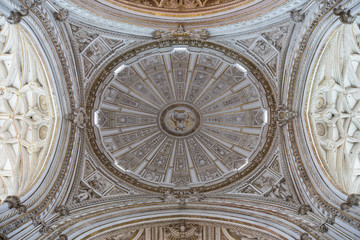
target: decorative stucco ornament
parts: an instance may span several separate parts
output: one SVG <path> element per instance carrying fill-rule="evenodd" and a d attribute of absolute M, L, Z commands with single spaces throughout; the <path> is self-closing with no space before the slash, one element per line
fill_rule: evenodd
<path fill-rule="evenodd" d="M 350 195 L 349 195 L 346 202 L 342 203 L 340 207 L 341 207 L 342 210 L 347 210 L 351 208 L 353 206 L 359 206 L 360 198 L 360 194 L 352 194 Z"/>
<path fill-rule="evenodd" d="M 299 215 L 305 215 L 309 212 L 312 212 L 312 208 L 309 206 L 311 205 L 303 204 L 298 208 L 298 211 L 297 211 Z"/>
<path fill-rule="evenodd" d="M 27 207 L 25 205 L 21 204 L 21 201 L 19 197 L 14 195 L 10 195 L 12 196 L 7 196 L 4 201 L 6 203 L 7 203 L 10 209 L 14 208 L 18 210 L 20 214 L 21 213 L 25 213 L 27 211 Z"/>
<path fill-rule="evenodd" d="M 281 105 L 277 107 L 275 114 L 275 118 L 279 126 L 282 127 L 287 124 L 294 118 L 298 116 L 299 115 L 295 112 L 291 110 L 284 105 Z"/>
<path fill-rule="evenodd" d="M 153 32 L 153 37 L 159 41 L 172 40 L 194 40 L 203 41 L 209 38 L 211 36 L 210 35 L 208 31 L 204 29 L 198 30 L 185 30 L 183 25 L 179 24 L 177 28 L 178 29 L 165 31 L 163 30 L 157 30 Z"/>
<path fill-rule="evenodd" d="M 334 8 L 333 13 L 337 16 L 339 16 L 340 21 L 345 24 L 353 24 L 355 21 L 357 17 L 357 15 L 353 16 L 352 14 L 351 16 L 351 10 L 347 10 L 347 12 L 343 6 L 339 6 L 336 8 Z"/>
<path fill-rule="evenodd" d="M 0 148 L 0 198 L 4 199 L 8 195 L 15 195 L 20 196 L 28 190 L 36 182 L 47 162 L 56 131 L 57 114 L 55 101 L 51 91 L 51 85 L 44 66 L 35 46 L 23 28 L 19 25 L 9 24 L 4 17 L 0 17 L 1 34 L 0 45 Z M 22 74 L 25 70 L 27 74 Z"/>
<path fill-rule="evenodd" d="M 69 15 L 69 13 L 67 9 L 65 9 L 61 8 L 58 12 L 54 12 L 54 16 L 56 20 L 62 22 L 62 21 L 66 21 Z"/>
<path fill-rule="evenodd" d="M 18 10 L 10 11 L 10 15 L 6 18 L 6 21 L 11 24 L 19 24 L 22 19 L 22 17 L 27 16 L 29 14 L 29 10 L 27 8 L 21 7 L 20 10 Z"/>
<path fill-rule="evenodd" d="M 330 177 L 346 194 L 360 193 L 360 155 L 360 87 L 360 78 L 359 74 L 360 64 L 360 48 L 359 44 L 356 40 L 360 35 L 360 31 L 356 23 L 342 25 L 335 30 L 328 40 L 318 59 L 316 69 L 309 87 L 307 115 L 310 123 L 312 137 L 314 140 L 314 147 L 317 154 Z M 337 62 L 336 66 L 333 62 Z"/>
<path fill-rule="evenodd" d="M 305 16 L 304 12 L 303 14 L 301 10 L 294 10 L 290 12 L 290 17 L 292 21 L 296 23 L 300 23 L 304 21 L 305 17 Z"/>

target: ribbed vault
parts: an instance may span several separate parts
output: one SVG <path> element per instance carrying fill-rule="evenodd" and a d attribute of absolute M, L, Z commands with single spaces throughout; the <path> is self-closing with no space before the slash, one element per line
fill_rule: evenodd
<path fill-rule="evenodd" d="M 56 104 L 49 79 L 46 71 L 35 45 L 24 29 L 19 26 L 10 24 L 5 20 L 5 16 L 0 16 L 0 101 L 0 199 L 4 199 L 8 195 L 16 195 L 20 196 L 27 192 L 37 180 L 48 162 L 49 157 L 56 134 L 57 115 Z"/>

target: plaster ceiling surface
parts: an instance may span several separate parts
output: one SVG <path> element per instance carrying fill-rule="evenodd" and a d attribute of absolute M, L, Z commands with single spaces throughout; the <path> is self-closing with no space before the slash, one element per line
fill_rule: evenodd
<path fill-rule="evenodd" d="M 213 184 L 221 181 L 254 165 L 253 160 L 263 148 L 267 134 L 269 113 L 267 109 L 268 105 L 261 85 L 250 71 L 240 63 L 231 62 L 212 53 L 195 51 L 184 48 L 174 48 L 160 53 L 156 51 L 149 55 L 118 65 L 109 76 L 105 87 L 98 89 L 94 114 L 95 134 L 98 139 L 100 149 L 106 156 L 109 162 L 119 170 L 148 184 L 173 188 L 186 188 Z"/>

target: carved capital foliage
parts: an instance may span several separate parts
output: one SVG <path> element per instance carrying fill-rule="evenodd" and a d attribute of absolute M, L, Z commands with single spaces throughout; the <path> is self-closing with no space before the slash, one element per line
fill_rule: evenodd
<path fill-rule="evenodd" d="M 334 8 L 333 13 L 337 16 L 339 16 L 339 19 L 342 23 L 347 24 L 353 24 L 355 21 L 357 17 L 355 14 L 355 16 L 351 15 L 351 10 L 345 10 L 343 6 L 339 6 L 336 8 Z"/>
<path fill-rule="evenodd" d="M 311 239 L 307 233 L 303 233 L 302 235 L 301 233 L 300 240 L 311 240 Z"/>
<path fill-rule="evenodd" d="M 284 105 L 280 105 L 276 110 L 275 114 L 275 118 L 279 126 L 281 127 L 289 123 L 293 118 L 297 117 L 298 114 L 296 112 L 292 111 Z"/>
<path fill-rule="evenodd" d="M 297 213 L 300 215 L 305 215 L 309 212 L 312 212 L 312 208 L 308 205 L 304 204 L 302 204 L 298 209 Z"/>
<path fill-rule="evenodd" d="M 340 205 L 340 206 L 342 210 L 347 210 L 351 208 L 353 206 L 359 206 L 360 196 L 360 194 L 350 194 L 347 199 L 348 200 Z"/>
<path fill-rule="evenodd" d="M 54 12 L 54 14 L 53 14 L 56 20 L 62 22 L 62 21 L 66 21 L 69 15 L 69 13 L 67 9 L 65 9 L 61 8 L 58 12 Z"/>
<path fill-rule="evenodd" d="M 33 8 L 41 5 L 42 3 L 43 5 L 43 0 L 28 0 L 30 1 L 26 1 L 24 6 L 20 6 L 19 10 L 16 9 L 10 12 L 10 14 L 6 19 L 7 22 L 11 24 L 17 24 L 21 22 L 22 18 L 23 17 L 27 16 L 29 13 L 29 9 L 27 8 Z"/>
<path fill-rule="evenodd" d="M 35 217 L 34 215 L 32 218 L 32 224 L 36 227 L 41 225 L 45 225 L 45 223 L 43 219 L 38 216 Z"/>
<path fill-rule="evenodd" d="M 14 208 L 18 210 L 20 214 L 21 213 L 25 213 L 27 211 L 27 207 L 25 205 L 21 204 L 21 201 L 19 197 L 14 195 L 10 195 L 12 196 L 7 196 L 5 200 L 3 201 L 6 202 L 8 204 L 10 209 Z"/>
<path fill-rule="evenodd" d="M 305 19 L 305 14 L 300 12 L 302 11 L 300 10 L 294 10 L 290 12 L 290 17 L 292 21 L 296 23 L 300 23 L 304 21 L 303 20 Z"/>
<path fill-rule="evenodd" d="M 67 235 L 63 234 L 60 235 L 58 240 L 68 240 L 68 239 Z"/>
<path fill-rule="evenodd" d="M 321 224 L 318 228 L 321 233 L 324 233 L 328 231 L 328 226 L 327 228 L 326 223 L 322 223 L 324 224 Z"/>
<path fill-rule="evenodd" d="M 331 224 L 329 225 L 333 225 L 335 222 L 335 214 L 332 214 L 331 216 L 326 219 L 326 223 Z"/>
<path fill-rule="evenodd" d="M 28 15 L 29 14 L 29 10 L 27 8 L 23 7 L 21 7 L 20 10 L 16 10 L 10 11 L 10 15 L 6 18 L 6 21 L 11 24 L 17 24 L 21 22 L 22 18 L 23 17 Z"/>
<path fill-rule="evenodd" d="M 60 214 L 60 216 L 65 216 L 69 215 L 70 211 L 68 206 L 64 205 L 60 205 L 62 206 L 59 206 L 55 208 L 55 212 Z"/>
<path fill-rule="evenodd" d="M 16 208 L 20 207 L 21 203 L 21 201 L 19 197 L 14 195 L 10 195 L 12 196 L 7 196 L 5 200 L 3 201 L 6 202 L 8 204 L 10 209 L 15 208 Z"/>
<path fill-rule="evenodd" d="M 48 232 L 52 229 L 50 226 L 45 225 L 41 227 L 39 231 L 41 234 L 44 234 Z"/>
<path fill-rule="evenodd" d="M 44 234 L 51 230 L 52 228 L 51 226 L 47 225 L 44 219 L 39 216 L 32 216 L 32 222 L 35 227 L 41 226 L 40 227 L 39 232 L 42 234 Z"/>
<path fill-rule="evenodd" d="M 78 108 L 75 112 L 69 115 L 68 119 L 74 123 L 76 127 L 82 129 L 86 127 L 86 124 L 89 119 L 86 112 L 84 108 Z"/>

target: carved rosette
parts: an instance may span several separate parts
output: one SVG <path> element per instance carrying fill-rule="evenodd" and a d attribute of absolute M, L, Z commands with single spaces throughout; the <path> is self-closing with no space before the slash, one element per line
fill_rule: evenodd
<path fill-rule="evenodd" d="M 95 146 L 95 151 L 111 168 L 139 179 L 142 184 L 158 184 L 167 188 L 190 188 L 209 183 L 219 182 L 255 164 L 254 159 L 264 146 L 264 139 L 267 133 L 269 113 L 267 111 L 268 105 L 262 86 L 244 64 L 235 64 L 221 58 L 210 52 L 196 52 L 180 46 L 161 53 L 156 52 L 136 59 L 128 60 L 129 64 L 121 64 L 111 69 L 106 86 L 96 93 L 98 103 L 91 114 L 95 134 L 100 144 Z"/>

